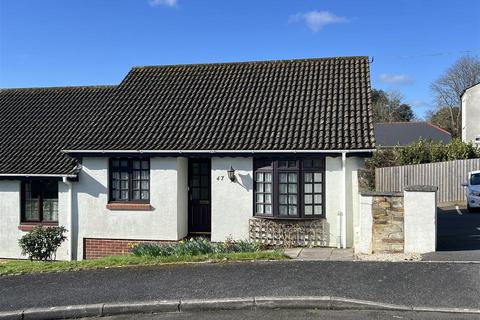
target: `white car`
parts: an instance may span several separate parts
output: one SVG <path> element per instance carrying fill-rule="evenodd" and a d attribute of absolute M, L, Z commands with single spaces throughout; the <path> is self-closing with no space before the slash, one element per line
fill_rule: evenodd
<path fill-rule="evenodd" d="M 479 171 L 475 171 L 469 172 L 468 176 L 468 180 L 466 183 L 462 184 L 467 187 L 467 208 L 469 212 L 473 211 L 475 209 L 479 209 L 480 207 L 480 169 Z"/>

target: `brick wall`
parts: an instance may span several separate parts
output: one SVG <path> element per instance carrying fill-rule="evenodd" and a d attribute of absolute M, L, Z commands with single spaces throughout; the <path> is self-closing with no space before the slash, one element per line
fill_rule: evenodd
<path fill-rule="evenodd" d="M 110 256 L 125 254 L 131 252 L 132 245 L 139 243 L 143 243 L 147 242 L 152 243 L 160 243 L 165 244 L 174 243 L 171 241 L 139 240 L 116 239 L 84 238 L 84 253 L 83 255 L 84 259 L 95 259 Z"/>

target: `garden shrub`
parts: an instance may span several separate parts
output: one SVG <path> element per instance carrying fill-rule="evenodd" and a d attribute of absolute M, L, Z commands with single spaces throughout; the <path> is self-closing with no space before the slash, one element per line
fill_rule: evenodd
<path fill-rule="evenodd" d="M 228 239 L 220 243 L 214 243 L 205 238 L 192 238 L 185 241 L 182 240 L 175 244 L 165 245 L 167 244 L 143 243 L 138 243 L 132 247 L 132 253 L 137 256 L 165 257 L 170 256 L 192 256 L 210 254 L 238 252 L 255 252 L 260 250 L 260 246 L 258 243 L 241 240 L 236 241 Z"/>
<path fill-rule="evenodd" d="M 23 236 L 19 241 L 19 245 L 22 250 L 22 254 L 28 256 L 30 260 L 54 260 L 56 256 L 56 251 L 66 239 L 65 233 L 68 231 L 63 227 L 50 227 L 36 226 L 35 228 Z"/>

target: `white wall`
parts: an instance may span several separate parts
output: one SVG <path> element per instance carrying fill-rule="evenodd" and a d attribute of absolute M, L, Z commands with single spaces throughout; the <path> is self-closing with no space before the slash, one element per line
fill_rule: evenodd
<path fill-rule="evenodd" d="M 436 249 L 436 229 L 437 225 L 436 212 L 437 207 L 436 200 L 436 192 L 409 191 L 405 190 L 404 195 L 404 251 L 408 253 L 421 253 L 434 252 Z"/>
<path fill-rule="evenodd" d="M 150 203 L 153 209 L 148 211 L 130 210 L 110 210 L 106 208 L 108 201 L 108 158 L 83 158 L 79 180 L 75 185 L 74 189 L 76 197 L 79 231 L 77 258 L 82 258 L 83 252 L 83 238 L 92 238 L 151 240 L 178 240 L 185 236 L 185 224 L 187 211 L 181 197 L 185 196 L 186 182 L 186 172 L 179 173 L 179 169 L 186 170 L 186 159 L 168 158 L 150 158 Z M 184 201 L 188 201 L 186 195 Z"/>
<path fill-rule="evenodd" d="M 358 186 L 357 173 L 359 169 L 364 167 L 364 162 L 363 158 L 353 157 L 347 157 L 346 162 L 346 190 L 347 196 L 345 197 L 342 192 L 343 188 L 342 161 L 341 157 L 326 157 L 326 185 L 325 190 L 326 212 L 326 217 L 329 228 L 329 246 L 334 247 L 338 245 L 337 215 L 339 211 L 343 211 L 342 203 L 346 200 L 347 247 L 353 247 L 354 241 L 354 223 L 358 225 Z"/>
<path fill-rule="evenodd" d="M 359 213 L 358 236 L 358 241 L 356 238 L 355 245 L 355 253 L 367 254 L 371 254 L 372 252 L 373 223 L 372 206 L 373 196 L 363 196 L 359 195 Z"/>
<path fill-rule="evenodd" d="M 188 233 L 188 169 L 188 158 L 177 158 L 177 228 L 178 232 L 177 236 L 179 240 L 180 239 L 186 237 Z"/>
<path fill-rule="evenodd" d="M 0 180 L 0 258 L 27 258 L 21 255 L 21 250 L 18 244 L 18 240 L 27 232 L 19 230 L 20 221 L 21 219 L 20 190 L 21 182 L 17 180 Z M 59 181 L 59 201 L 58 205 L 59 211 L 59 226 L 63 226 L 68 229 L 68 219 L 65 208 L 67 201 L 67 187 L 63 182 Z M 57 251 L 57 259 L 62 260 L 68 259 L 69 242 L 66 240 Z"/>
<path fill-rule="evenodd" d="M 466 90 L 462 98 L 462 140 L 465 142 L 471 142 L 475 143 L 475 139 L 480 136 L 480 84 Z"/>
<path fill-rule="evenodd" d="M 229 237 L 236 239 L 248 239 L 249 235 L 249 220 L 253 215 L 253 158 L 225 157 L 227 158 L 212 158 L 212 186 L 211 190 L 212 197 L 211 201 L 212 223 L 212 232 L 211 237 L 212 241 L 222 241 Z M 236 181 L 232 182 L 229 180 L 227 172 L 231 165 L 235 169 Z"/>

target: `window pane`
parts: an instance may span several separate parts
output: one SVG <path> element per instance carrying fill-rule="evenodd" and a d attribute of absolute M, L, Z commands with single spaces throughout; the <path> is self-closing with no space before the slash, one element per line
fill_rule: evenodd
<path fill-rule="evenodd" d="M 133 163 L 133 169 L 137 169 L 136 170 L 140 169 L 141 166 L 139 165 L 141 164 L 140 161 L 136 160 L 134 160 Z"/>
<path fill-rule="evenodd" d="M 133 170 L 133 179 L 138 180 L 140 179 L 140 171 L 135 170 L 134 172 Z"/>
<path fill-rule="evenodd" d="M 311 168 L 313 163 L 313 161 L 311 160 L 304 160 L 303 163 L 304 168 Z"/>
<path fill-rule="evenodd" d="M 264 197 L 264 202 L 267 203 L 272 203 L 272 199 L 271 196 L 272 198 L 271 194 L 265 194 Z"/>
<path fill-rule="evenodd" d="M 263 183 L 257 183 L 257 188 L 256 188 L 258 192 L 263 192 L 264 190 Z"/>
<path fill-rule="evenodd" d="M 260 203 L 263 203 L 264 201 L 264 195 L 262 194 L 257 194 L 256 197 L 256 201 Z"/>
<path fill-rule="evenodd" d="M 288 198 L 289 204 L 297 204 L 297 196 L 295 195 L 289 195 Z"/>
<path fill-rule="evenodd" d="M 198 163 L 194 163 L 193 162 L 192 167 L 193 174 L 198 174 L 200 171 L 199 165 Z"/>
<path fill-rule="evenodd" d="M 296 193 L 297 191 L 297 184 L 290 184 L 289 183 L 288 188 L 289 193 Z"/>
<path fill-rule="evenodd" d="M 270 193 L 272 192 L 272 187 L 271 183 L 265 183 L 265 192 Z"/>
<path fill-rule="evenodd" d="M 25 207 L 25 216 L 26 220 L 39 220 L 40 218 L 39 214 L 38 201 L 37 199 L 32 199 L 34 200 L 29 199 L 31 200 L 26 200 Z"/>
<path fill-rule="evenodd" d="M 314 208 L 314 213 L 315 215 L 319 215 L 322 214 L 322 206 L 320 205 L 315 205 Z"/>
<path fill-rule="evenodd" d="M 149 188 L 149 181 L 142 181 L 141 184 L 141 189 L 146 190 L 150 189 Z"/>
<path fill-rule="evenodd" d="M 121 190 L 120 195 L 121 200 L 128 200 L 128 191 L 122 191 Z"/>
<path fill-rule="evenodd" d="M 264 213 L 263 210 L 263 205 L 259 204 L 257 204 L 256 208 L 256 212 L 262 214 L 260 213 Z"/>
<path fill-rule="evenodd" d="M 288 215 L 287 208 L 289 208 L 285 205 L 280 205 L 279 208 L 279 213 L 281 216 L 285 216 Z"/>
<path fill-rule="evenodd" d="M 209 191 L 210 190 L 205 189 L 201 189 L 201 199 L 208 199 Z"/>
<path fill-rule="evenodd" d="M 198 188 L 193 188 L 192 193 L 192 198 L 195 199 L 199 199 L 200 197 L 200 192 Z"/>
<path fill-rule="evenodd" d="M 289 215 L 297 215 L 297 206 L 293 206 L 291 205 L 288 207 Z"/>
<path fill-rule="evenodd" d="M 128 178 L 128 172 L 121 172 L 120 175 L 120 179 L 125 180 L 129 179 Z"/>
<path fill-rule="evenodd" d="M 116 190 L 114 192 L 113 190 L 112 196 L 112 200 L 118 200 L 121 198 L 119 197 L 120 191 Z"/>
<path fill-rule="evenodd" d="M 307 204 L 304 208 L 304 211 L 305 215 L 312 215 L 313 213 L 312 206 L 308 205 Z"/>
<path fill-rule="evenodd" d="M 141 173 L 141 179 L 148 180 L 149 178 L 149 171 L 147 170 L 142 170 Z"/>
<path fill-rule="evenodd" d="M 283 161 L 278 161 L 278 167 L 285 168 L 287 165 L 287 161 L 285 161 L 281 160 Z"/>
<path fill-rule="evenodd" d="M 320 194 L 315 194 L 314 199 L 315 204 L 322 204 L 322 195 Z"/>
<path fill-rule="evenodd" d="M 257 173 L 257 181 L 261 182 L 265 180 L 262 179 L 264 178 L 264 174 L 262 173 Z"/>
<path fill-rule="evenodd" d="M 133 187 L 132 185 L 133 190 L 137 190 L 140 189 L 140 181 L 133 181 Z"/>
<path fill-rule="evenodd" d="M 208 163 L 201 163 L 201 174 L 208 174 L 209 172 L 208 167 Z"/>
<path fill-rule="evenodd" d="M 131 196 L 133 196 L 133 200 L 140 200 L 140 191 L 133 191 L 133 195 Z"/>
<path fill-rule="evenodd" d="M 113 160 L 112 162 L 112 166 L 115 167 L 119 167 L 120 162 L 118 161 L 120 160 Z"/>
<path fill-rule="evenodd" d="M 141 199 L 144 200 L 148 200 L 149 198 L 149 191 L 142 191 L 141 194 Z"/>
<path fill-rule="evenodd" d="M 265 208 L 265 214 L 271 215 L 272 213 L 272 206 L 270 205 L 266 205 L 264 206 Z"/>
<path fill-rule="evenodd" d="M 193 178 L 192 181 L 192 186 L 195 187 L 196 187 L 200 186 L 200 180 L 197 178 Z"/>
<path fill-rule="evenodd" d="M 296 166 L 296 161 L 288 161 L 288 167 L 291 168 L 295 168 Z"/>
<path fill-rule="evenodd" d="M 322 160 L 318 159 L 317 159 L 313 161 L 313 166 L 317 168 L 322 168 Z"/>
<path fill-rule="evenodd" d="M 43 220 L 46 221 L 57 221 L 58 219 L 58 200 L 56 199 L 44 199 L 43 202 Z"/>
<path fill-rule="evenodd" d="M 280 193 L 287 193 L 287 184 L 280 184 L 279 189 Z"/>
<path fill-rule="evenodd" d="M 283 195 L 280 195 L 279 198 L 279 203 L 282 204 L 287 204 L 288 202 L 287 203 L 288 199 L 287 196 Z"/>
<path fill-rule="evenodd" d="M 315 182 L 322 182 L 322 173 L 314 173 L 314 178 Z"/>
<path fill-rule="evenodd" d="M 288 176 L 288 181 L 291 182 L 296 182 L 297 180 L 297 173 L 289 173 Z"/>
<path fill-rule="evenodd" d="M 287 174 L 285 173 L 280 173 L 279 176 L 279 181 L 282 182 L 287 182 Z"/>
<path fill-rule="evenodd" d="M 120 173 L 118 172 L 113 172 L 113 179 L 120 179 Z"/>
<path fill-rule="evenodd" d="M 272 174 L 270 173 L 264 173 L 264 177 L 266 182 L 271 182 L 272 180 Z"/>
<path fill-rule="evenodd" d="M 312 178 L 313 174 L 311 173 L 306 173 L 305 172 L 304 177 L 305 182 L 312 182 Z"/>
<path fill-rule="evenodd" d="M 315 183 L 314 186 L 314 192 L 317 193 L 321 193 L 322 191 L 322 184 L 318 183 Z"/>
<path fill-rule="evenodd" d="M 126 181 L 122 180 L 121 182 L 120 180 L 120 188 L 123 189 L 127 189 L 128 191 L 128 181 Z"/>
<path fill-rule="evenodd" d="M 128 161 L 126 160 L 121 160 L 120 162 L 120 166 L 123 167 L 128 167 Z"/>
<path fill-rule="evenodd" d="M 141 168 L 144 169 L 149 169 L 149 161 L 147 160 L 142 160 L 141 164 Z"/>
<path fill-rule="evenodd" d="M 311 193 L 313 192 L 312 188 L 312 184 L 305 184 L 304 187 L 304 192 L 307 193 Z"/>
<path fill-rule="evenodd" d="M 307 204 L 312 204 L 312 195 L 305 195 L 304 198 L 304 203 Z"/>

